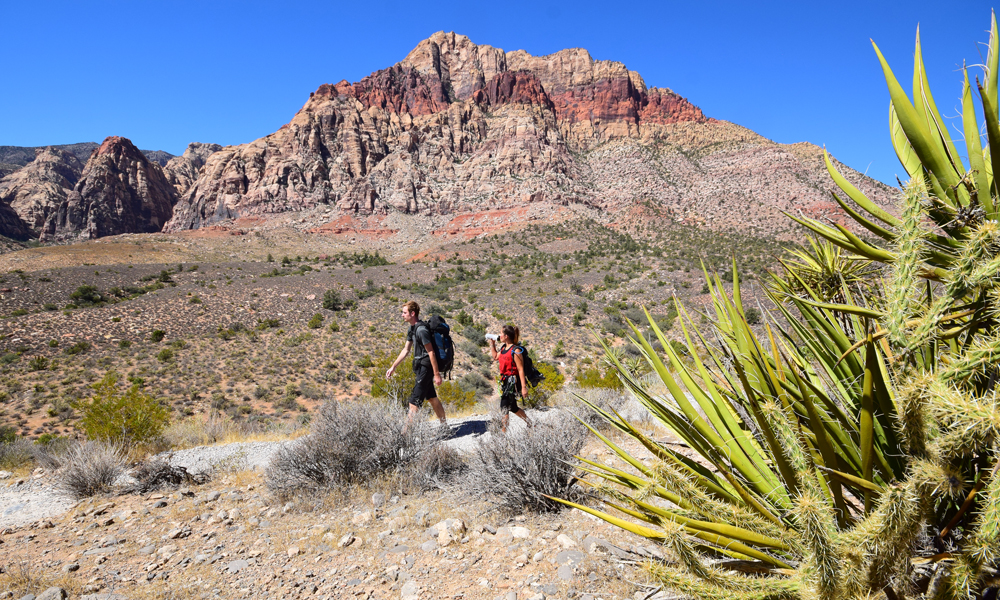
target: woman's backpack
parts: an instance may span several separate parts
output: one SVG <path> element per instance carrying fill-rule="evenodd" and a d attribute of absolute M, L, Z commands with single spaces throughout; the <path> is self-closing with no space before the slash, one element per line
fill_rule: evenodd
<path fill-rule="evenodd" d="M 528 383 L 532 387 L 536 387 L 545 380 L 545 376 L 533 365 L 533 362 L 527 350 L 524 346 L 518 345 L 514 347 L 520 349 L 522 358 L 525 377 Z"/>

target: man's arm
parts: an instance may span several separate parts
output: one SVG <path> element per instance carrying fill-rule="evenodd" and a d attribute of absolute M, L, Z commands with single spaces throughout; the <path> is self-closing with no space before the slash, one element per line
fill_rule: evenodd
<path fill-rule="evenodd" d="M 403 349 L 386 373 L 386 378 L 388 379 L 392 377 L 396 368 L 405 358 L 409 353 L 412 347 L 412 342 L 408 340 L 405 344 Z"/>
<path fill-rule="evenodd" d="M 431 343 L 425 343 L 424 346 L 430 359 L 434 375 L 434 381 L 435 385 L 441 385 L 443 381 L 443 378 L 439 370 L 436 354 Z"/>

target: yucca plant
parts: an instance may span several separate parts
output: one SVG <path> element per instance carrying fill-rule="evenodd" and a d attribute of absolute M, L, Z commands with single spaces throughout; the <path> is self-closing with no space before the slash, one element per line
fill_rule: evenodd
<path fill-rule="evenodd" d="M 662 359 L 633 323 L 632 339 L 669 395 L 656 395 L 607 348 L 606 357 L 615 365 L 624 384 L 661 424 L 678 436 L 697 456 L 682 453 L 675 445 L 658 441 L 616 414 L 595 408 L 616 428 L 639 442 L 658 460 L 648 466 L 598 431 L 594 431 L 630 468 L 622 469 L 585 459 L 589 482 L 617 514 L 582 506 L 577 507 L 644 537 L 660 541 L 672 549 L 676 565 L 657 564 L 653 573 L 667 585 L 697 597 L 829 597 L 834 590 L 856 590 L 882 580 L 882 570 L 843 584 L 845 555 L 849 553 L 860 569 L 876 560 L 887 561 L 879 548 L 856 556 L 860 545 L 841 541 L 859 524 L 908 507 L 894 487 L 907 471 L 896 426 L 895 394 L 888 376 L 886 345 L 875 342 L 852 348 L 853 340 L 833 311 L 791 296 L 790 306 L 775 304 L 791 328 L 777 328 L 772 314 L 761 338 L 746 321 L 736 269 L 731 297 L 718 279 L 707 278 L 715 313 L 713 337 L 702 334 L 680 304 L 681 326 L 690 358 L 685 362 L 650 318 L 650 326 L 665 351 Z M 895 539 L 892 551 L 911 542 L 912 531 L 882 531 L 885 540 Z M 866 331 L 866 317 L 851 314 L 851 331 Z M 853 295 L 845 288 L 844 297 L 853 303 Z"/>
<path fill-rule="evenodd" d="M 844 302 L 843 287 L 856 293 L 870 292 L 870 287 L 875 282 L 878 269 L 869 259 L 857 256 L 822 238 L 818 239 L 810 236 L 805 244 L 787 250 L 784 257 L 779 259 L 785 270 L 784 284 L 794 292 L 801 295 L 807 295 L 807 289 L 824 301 Z"/>
<path fill-rule="evenodd" d="M 870 201 L 826 163 L 847 199 L 835 198 L 857 223 L 886 242 L 881 249 L 845 227 L 803 218 L 795 219 L 834 245 L 890 269 L 882 297 L 855 298 L 846 285 L 835 302 L 803 281 L 775 280 L 772 298 L 788 325 L 777 337 L 768 326 L 765 343 L 744 322 L 737 280 L 731 298 L 715 289 L 717 349 L 700 337 L 711 365 L 684 366 L 665 342 L 666 364 L 640 336 L 633 339 L 669 390 L 670 397 L 652 396 L 621 367 L 618 373 L 629 389 L 698 455 L 693 459 L 647 437 L 615 414 L 604 414 L 614 426 L 643 444 L 660 462 L 649 467 L 604 437 L 631 471 L 590 462 L 592 480 L 618 514 L 580 507 L 628 530 L 664 542 L 672 551 L 673 562 L 652 567 L 664 583 L 696 597 L 839 598 L 872 597 L 995 598 L 1000 579 L 1000 482 L 997 452 L 1000 416 L 996 386 L 1000 341 L 997 324 L 1000 289 L 1000 231 L 997 226 L 1000 158 L 989 150 L 1000 145 L 1000 118 L 997 111 L 998 35 L 994 16 L 983 83 L 977 83 L 988 145 L 983 147 L 968 74 L 963 93 L 963 124 L 969 164 L 964 165 L 931 96 L 917 39 L 912 103 L 877 49 L 893 101 L 890 113 L 894 147 L 911 178 L 903 191 L 899 218 Z"/>

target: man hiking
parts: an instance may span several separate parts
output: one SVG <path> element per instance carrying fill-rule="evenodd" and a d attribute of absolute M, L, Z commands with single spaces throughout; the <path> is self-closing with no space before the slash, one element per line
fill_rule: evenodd
<path fill-rule="evenodd" d="M 443 381 L 434 349 L 432 335 L 428 326 L 419 319 L 420 305 L 414 301 L 409 301 L 401 308 L 401 316 L 409 326 L 404 348 L 385 374 L 387 379 L 392 377 L 396 368 L 413 349 L 413 368 L 416 378 L 413 390 L 408 400 L 409 412 L 407 427 L 409 427 L 425 400 L 429 402 L 441 424 L 447 426 L 445 412 L 443 406 L 436 396 L 435 384 L 440 385 Z"/>

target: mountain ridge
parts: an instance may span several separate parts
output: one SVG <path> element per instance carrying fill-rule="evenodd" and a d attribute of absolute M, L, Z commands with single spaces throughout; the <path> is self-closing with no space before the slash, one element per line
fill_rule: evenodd
<path fill-rule="evenodd" d="M 505 219 L 514 223 L 529 205 L 534 219 L 563 218 L 574 213 L 623 226 L 652 219 L 696 223 L 713 230 L 752 230 L 758 235 L 789 239 L 800 235 L 781 213 L 792 211 L 819 218 L 843 219 L 829 194 L 834 188 L 815 145 L 779 145 L 744 127 L 705 115 L 697 106 L 668 88 L 648 87 L 641 75 L 619 62 L 593 59 L 586 49 L 566 49 L 543 57 L 477 44 L 459 34 L 439 32 L 422 41 L 399 62 L 354 82 L 321 84 L 288 123 L 267 136 L 236 146 L 191 145 L 190 152 L 157 165 L 173 188 L 171 215 L 162 230 L 169 233 L 212 227 L 257 228 L 279 223 L 318 233 L 375 228 L 384 236 L 417 236 L 462 230 L 472 236 L 477 229 L 466 216 L 513 210 Z M 836 162 L 842 172 L 877 203 L 891 207 L 893 191 L 888 187 Z M 97 228 L 55 229 L 48 240 L 94 235 Z M 18 213 L 37 231 L 37 217 L 20 209 Z M 12 201 L 2 193 L 16 174 L 0 180 L 0 200 Z M 54 190 L 52 204 L 66 203 Z"/>

